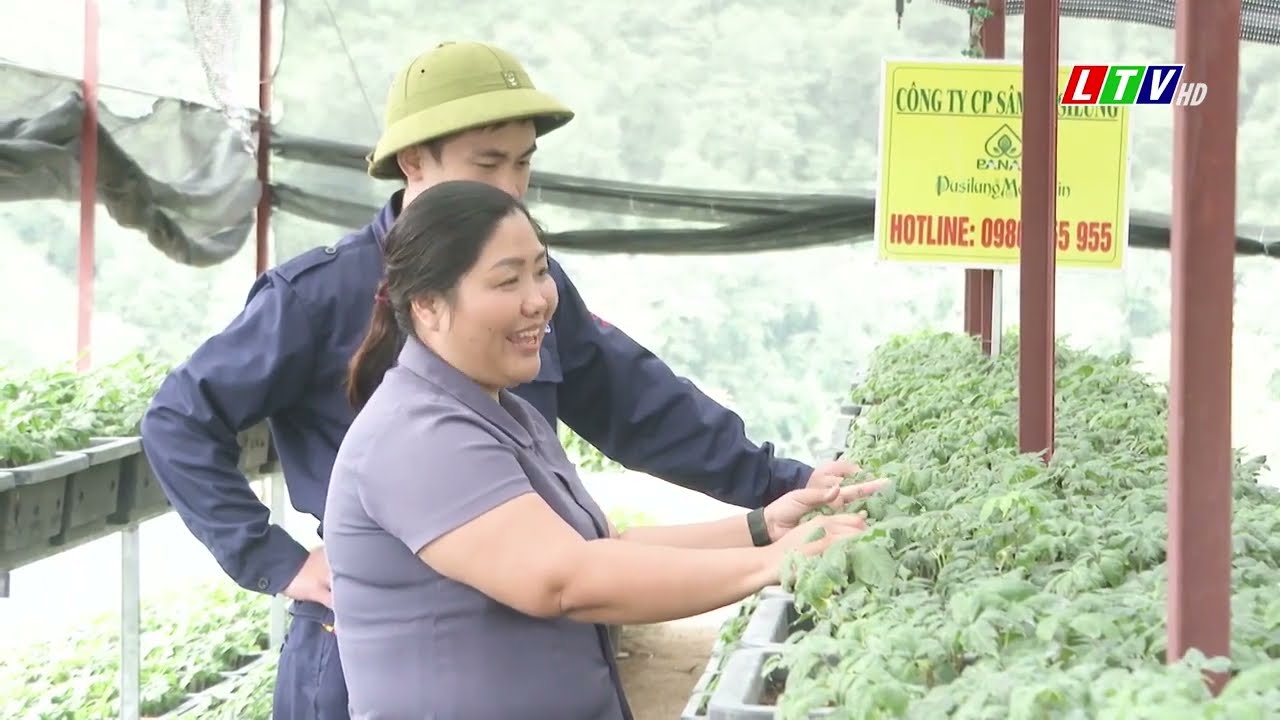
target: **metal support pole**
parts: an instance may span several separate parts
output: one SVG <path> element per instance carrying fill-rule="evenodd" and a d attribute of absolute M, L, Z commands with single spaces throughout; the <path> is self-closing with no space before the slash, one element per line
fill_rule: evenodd
<path fill-rule="evenodd" d="M 286 488 L 283 476 L 279 471 L 271 474 L 270 487 L 270 495 L 272 522 L 287 530 L 287 517 Z M 286 608 L 284 596 L 278 595 L 272 598 L 270 610 L 270 640 L 272 648 L 278 650 L 282 645 L 286 629 Z"/>
<path fill-rule="evenodd" d="M 964 298 L 964 321 L 966 333 L 979 337 L 984 352 L 993 353 L 994 336 L 1000 331 L 994 326 L 993 315 L 996 271 L 984 269 L 965 269 Z M 1005 0 L 973 0 L 970 5 L 975 8 L 985 5 L 992 15 L 983 20 L 979 32 L 983 58 L 1001 59 L 1005 58 L 1005 43 L 1006 23 Z"/>
<path fill-rule="evenodd" d="M 260 196 L 257 208 L 256 223 L 256 273 L 260 275 L 268 269 L 270 257 L 270 226 L 272 206 L 270 187 L 270 180 L 272 81 L 272 25 L 271 20 L 272 0 L 259 0 L 259 107 L 257 161 L 258 178 L 260 185 Z"/>
<path fill-rule="evenodd" d="M 993 271 L 988 269 L 965 269 L 964 301 L 965 305 L 965 333 L 979 338 L 984 352 L 989 352 L 992 335 L 990 316 L 991 315 L 993 287 Z"/>
<path fill-rule="evenodd" d="M 140 549 L 139 526 L 131 523 L 121 531 L 121 644 L 120 679 L 120 720 L 140 720 L 141 695 L 140 690 L 141 654 L 140 640 L 141 632 Z"/>
<path fill-rule="evenodd" d="M 1056 157 L 1057 153 L 1059 0 L 1045 0 L 1026 4 L 1024 23 L 1023 122 L 1024 155 L 1022 169 L 1022 239 L 1020 254 L 1019 431 L 1019 444 L 1021 452 L 1042 453 L 1046 463 L 1052 456 L 1054 434 L 1054 400 L 1055 316 L 1054 309 L 1056 249 Z"/>
<path fill-rule="evenodd" d="M 256 272 L 261 275 L 270 265 L 270 233 L 272 209 L 270 165 L 272 121 L 272 4 L 271 0 L 259 0 L 259 85 L 258 102 L 259 108 L 257 164 L 260 193 L 256 221 Z M 269 490 L 273 522 L 284 528 L 286 517 L 286 491 L 283 476 L 279 471 L 271 475 Z M 285 599 L 278 595 L 272 598 L 270 612 L 270 637 L 271 647 L 278 650 L 282 645 L 286 627 L 286 612 Z"/>
<path fill-rule="evenodd" d="M 1232 535 L 1231 381 L 1237 152 L 1239 37 L 1242 4 L 1237 0 L 1207 1 L 1178 0 L 1176 11 L 1176 62 L 1186 65 L 1182 81 L 1206 84 L 1209 103 L 1173 107 L 1174 132 L 1171 249 L 1172 256 L 1171 367 L 1169 406 L 1168 660 L 1173 663 L 1193 647 L 1212 657 L 1230 654 Z M 1223 688 L 1227 678 L 1213 674 L 1208 680 L 1215 694 Z"/>
<path fill-rule="evenodd" d="M 991 331 L 990 355 L 994 357 L 999 356 L 1002 350 L 1003 316 L 1003 270 L 994 270 L 992 276 Z"/>
<path fill-rule="evenodd" d="M 95 243 L 96 184 L 98 172 L 98 123 L 99 14 L 97 0 L 84 0 L 83 73 L 82 87 L 84 106 L 80 136 L 80 217 L 78 261 L 77 365 L 82 371 L 91 367 L 92 322 L 94 305 Z"/>

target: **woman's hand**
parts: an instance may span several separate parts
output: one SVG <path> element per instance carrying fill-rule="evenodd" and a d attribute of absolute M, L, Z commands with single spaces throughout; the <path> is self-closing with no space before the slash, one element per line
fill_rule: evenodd
<path fill-rule="evenodd" d="M 824 486 L 812 486 L 788 492 L 764 508 L 764 519 L 770 539 L 776 542 L 796 528 L 803 516 L 826 504 L 838 510 L 851 501 L 872 495 L 888 485 L 888 480 L 877 480 L 845 486 L 834 485 Z"/>
<path fill-rule="evenodd" d="M 765 568 L 766 584 L 775 584 L 780 582 L 784 557 L 789 551 L 797 551 L 806 556 L 812 557 L 822 553 L 836 541 L 859 534 L 867 529 L 865 517 L 861 513 L 818 516 L 798 525 L 785 534 L 776 542 L 764 549 L 768 551 Z"/>

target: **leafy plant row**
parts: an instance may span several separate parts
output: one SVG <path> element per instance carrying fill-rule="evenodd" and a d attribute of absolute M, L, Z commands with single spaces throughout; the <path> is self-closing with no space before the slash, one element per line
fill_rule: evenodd
<path fill-rule="evenodd" d="M 161 603 L 150 603 L 143 609 L 141 647 L 141 716 L 153 718 L 178 708 L 188 698 L 225 680 L 223 673 L 240 669 L 269 648 L 269 599 L 223 582 L 209 588 L 196 587 Z M 98 720 L 119 715 L 120 633 L 118 616 L 107 616 L 56 642 L 42 643 L 0 658 L 0 717 L 36 720 Z M 237 685 L 236 694 L 213 701 L 201 718 L 233 717 L 237 720 L 266 720 L 270 715 L 270 690 L 275 670 L 262 663 Z M 228 707 L 236 711 L 227 716 Z"/>
<path fill-rule="evenodd" d="M 221 686 L 216 686 L 202 696 L 202 701 L 175 712 L 175 719 L 194 720 L 272 720 L 273 704 L 273 694 L 277 675 L 278 657 L 277 653 L 268 653 L 249 667 L 243 675 Z"/>
<path fill-rule="evenodd" d="M 92 437 L 113 437 L 137 435 L 142 415 L 171 365 L 137 352 L 108 365 L 81 374 L 70 367 L 41 368 L 28 373 L 0 372 L 0 468 L 15 467 L 50 459 L 58 452 L 85 448 Z"/>
<path fill-rule="evenodd" d="M 1195 651 L 1166 665 L 1167 407 L 1164 389 L 1138 372 L 1126 357 L 1102 357 L 1066 347 L 1057 349 L 1056 446 L 1050 463 L 1017 451 L 1016 338 L 998 359 L 986 358 L 966 336 L 931 333 L 897 338 L 880 347 L 854 400 L 871 406 L 850 434 L 849 453 L 867 472 L 894 480 L 892 488 L 847 510 L 867 510 L 874 529 L 812 560 L 790 559 L 784 583 L 794 594 L 802 620 L 777 662 L 789 673 L 778 707 L 783 717 L 800 718 L 819 707 L 839 707 L 835 717 L 1005 719 L 1280 717 L 1280 502 L 1275 491 L 1256 482 L 1263 460 L 1234 462 L 1232 658 L 1208 660 Z M 1220 697 L 1212 698 L 1199 672 L 1204 666 L 1229 671 L 1234 677 Z"/>
<path fill-rule="evenodd" d="M 568 456 L 581 471 L 592 472 L 599 472 L 618 471 L 624 469 L 619 464 L 607 457 L 594 446 L 580 436 L 565 424 L 559 423 L 558 428 L 559 439 Z"/>
<path fill-rule="evenodd" d="M 41 368 L 25 373 L 0 370 L 0 469 L 44 461 L 61 451 L 75 450 L 87 446 L 91 437 L 137 436 L 142 415 L 173 363 L 136 352 L 112 363 L 82 374 L 69 366 Z M 621 470 L 619 466 L 563 424 L 559 432 L 562 445 L 580 468 L 595 472 Z"/>

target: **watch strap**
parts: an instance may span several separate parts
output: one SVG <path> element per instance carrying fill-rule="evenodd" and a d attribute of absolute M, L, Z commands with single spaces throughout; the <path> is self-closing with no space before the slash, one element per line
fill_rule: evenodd
<path fill-rule="evenodd" d="M 748 527 L 753 544 L 757 547 L 769 545 L 772 541 L 769 535 L 765 521 L 763 508 L 758 508 L 751 511 L 747 514 L 747 521 Z"/>

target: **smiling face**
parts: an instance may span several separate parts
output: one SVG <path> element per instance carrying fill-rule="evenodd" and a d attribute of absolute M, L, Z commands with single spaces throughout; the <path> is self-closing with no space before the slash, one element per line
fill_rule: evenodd
<path fill-rule="evenodd" d="M 503 190 L 514 197 L 523 198 L 529 186 L 532 156 L 536 151 L 536 129 L 532 120 L 518 120 L 487 127 L 469 130 L 429 145 L 418 146 L 402 152 L 399 157 L 400 166 L 406 176 L 407 184 L 404 201 L 406 205 L 425 189 L 445 181 L 464 180 L 483 182 Z"/>
<path fill-rule="evenodd" d="M 419 336 L 425 344 L 449 363 L 495 395 L 498 390 L 532 381 L 540 369 L 539 353 L 547 328 L 558 302 L 557 288 L 549 273 L 546 248 L 525 213 L 518 210 L 505 216 L 497 225 L 472 266 L 462 274 L 454 289 L 445 296 L 426 297 L 414 302 L 412 311 Z"/>

